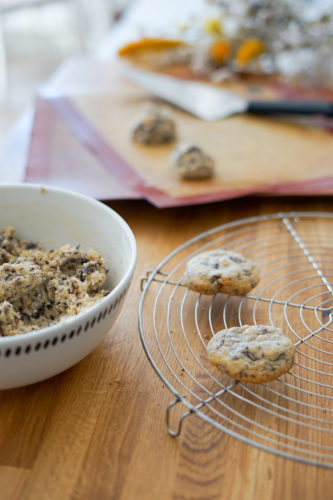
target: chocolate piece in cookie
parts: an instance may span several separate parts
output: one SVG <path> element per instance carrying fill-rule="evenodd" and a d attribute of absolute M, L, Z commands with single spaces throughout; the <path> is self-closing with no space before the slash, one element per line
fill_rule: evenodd
<path fill-rule="evenodd" d="M 212 338 L 207 346 L 208 360 L 222 372 L 231 376 L 237 380 L 245 382 L 262 383 L 271 381 L 290 370 L 294 362 L 295 346 L 287 336 L 283 334 L 282 330 L 278 328 L 270 326 L 259 325 L 251 326 L 246 325 L 239 327 L 235 327 L 223 330 L 219 332 Z"/>
<path fill-rule="evenodd" d="M 183 144 L 176 148 L 172 155 L 171 161 L 176 170 L 178 177 L 182 179 L 188 179 L 190 180 L 208 178 L 214 176 L 214 163 L 213 159 L 202 151 L 199 147 L 187 144 Z"/>
<path fill-rule="evenodd" d="M 198 254 L 187 263 L 185 274 L 182 283 L 189 288 L 202 294 L 213 295 L 219 292 L 225 293 L 229 295 L 243 295 L 247 293 L 259 283 L 259 271 L 257 265 L 237 252 L 220 250 L 212 250 Z"/>
<path fill-rule="evenodd" d="M 159 145 L 171 143 L 176 139 L 176 127 L 174 122 L 170 116 L 166 107 L 156 106 L 154 107 L 150 107 L 143 111 L 142 115 L 134 125 L 132 129 L 132 140 L 139 143 L 147 145 Z"/>

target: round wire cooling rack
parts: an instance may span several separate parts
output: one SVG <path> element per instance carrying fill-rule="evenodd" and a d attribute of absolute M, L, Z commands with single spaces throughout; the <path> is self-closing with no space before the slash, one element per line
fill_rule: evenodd
<path fill-rule="evenodd" d="M 155 269 L 142 279 L 142 293 L 139 308 L 139 329 L 142 343 L 147 356 L 154 369 L 175 398 L 166 408 L 166 422 L 169 433 L 174 437 L 180 434 L 184 420 L 193 413 L 217 428 L 246 443 L 281 456 L 309 464 L 333 468 L 333 214 L 317 212 L 290 212 L 248 218 L 225 224 L 198 235 L 171 252 Z M 291 338 L 296 347 L 295 363 L 289 372 L 273 382 L 262 384 L 241 383 L 221 373 L 207 361 L 206 346 L 212 336 L 222 329 L 245 324 L 267 324 L 279 327 Z M 198 253 L 217 248 L 229 249 L 239 252 L 256 263 L 260 269 L 260 282 L 247 296 L 235 297 L 219 294 L 212 296 L 199 295 L 182 285 L 182 277 L 188 260 Z M 170 412 L 179 403 L 183 410 L 175 426 L 171 426 Z"/>

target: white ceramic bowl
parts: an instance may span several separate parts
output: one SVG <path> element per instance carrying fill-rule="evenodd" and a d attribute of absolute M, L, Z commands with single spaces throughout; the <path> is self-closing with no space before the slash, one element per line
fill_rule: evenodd
<path fill-rule="evenodd" d="M 28 333 L 7 337 L 0 337 L 0 389 L 12 388 L 37 382 L 61 372 L 75 364 L 91 352 L 109 331 L 120 311 L 135 269 L 137 252 L 135 239 L 131 230 L 123 219 L 115 212 L 102 203 L 76 193 L 60 189 L 21 184 L 22 185 L 0 185 L 0 228 L 10 225 L 17 231 L 18 235 L 40 244 L 47 249 L 58 247 L 67 243 L 74 245 L 80 244 L 83 250 L 93 249 L 100 253 L 104 258 L 109 277 L 104 288 L 112 290 L 108 295 L 95 305 L 64 323 Z"/>

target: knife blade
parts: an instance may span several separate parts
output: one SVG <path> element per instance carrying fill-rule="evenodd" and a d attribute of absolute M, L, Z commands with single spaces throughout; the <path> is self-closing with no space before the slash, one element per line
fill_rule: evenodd
<path fill-rule="evenodd" d="M 124 76 L 130 80 L 139 84 L 157 96 L 173 104 L 197 117 L 207 121 L 216 121 L 240 113 L 250 113 L 264 115 L 280 114 L 305 115 L 322 115 L 333 117 L 333 103 L 325 101 L 301 100 L 294 100 L 278 101 L 269 100 L 249 101 L 229 91 L 223 90 L 204 83 L 181 79 L 133 67 L 125 67 Z"/>

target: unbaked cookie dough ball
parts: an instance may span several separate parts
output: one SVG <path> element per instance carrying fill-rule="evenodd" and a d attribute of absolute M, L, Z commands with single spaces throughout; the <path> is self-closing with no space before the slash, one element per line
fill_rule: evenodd
<path fill-rule="evenodd" d="M 182 144 L 176 148 L 173 153 L 171 159 L 172 164 L 176 171 L 178 178 L 186 180 L 191 180 L 209 178 L 213 176 L 215 172 L 214 160 L 197 146 L 189 144 Z"/>
<path fill-rule="evenodd" d="M 167 108 L 163 106 L 151 106 L 144 109 L 141 115 L 133 125 L 131 135 L 133 141 L 139 143 L 146 145 L 159 145 L 168 144 L 174 142 L 176 138 L 176 126 L 174 121 L 171 117 Z"/>

